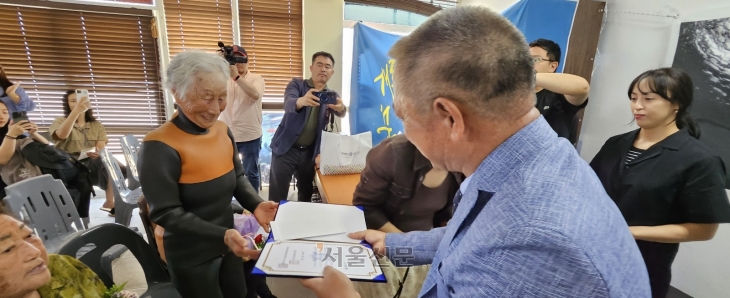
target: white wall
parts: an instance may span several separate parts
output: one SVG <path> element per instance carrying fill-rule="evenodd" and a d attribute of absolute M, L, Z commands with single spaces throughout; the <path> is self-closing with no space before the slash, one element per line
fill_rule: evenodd
<path fill-rule="evenodd" d="M 328 87 L 335 90 L 340 91 L 342 87 L 342 79 L 340 75 L 342 71 L 342 21 L 344 17 L 344 1 L 340 0 L 303 0 L 303 57 L 304 77 L 307 78 L 311 76 L 309 68 L 311 64 L 311 56 L 318 51 L 325 51 L 331 53 L 336 60 L 335 67 L 335 73 L 328 83 Z"/>
<path fill-rule="evenodd" d="M 460 0 L 458 5 L 475 5 L 486 6 L 498 12 L 502 12 L 513 4 L 517 2 L 517 0 Z"/>
<path fill-rule="evenodd" d="M 635 77 L 646 70 L 671 65 L 679 32 L 679 26 L 682 21 L 693 21 L 716 18 L 730 17 L 730 3 L 726 0 L 695 0 L 691 1 L 675 0 L 614 0 L 607 3 L 605 24 L 601 34 L 591 85 L 590 101 L 586 109 L 579 147 L 581 156 L 589 162 L 609 137 L 635 129 L 634 125 L 628 125 L 632 120 L 627 93 L 628 86 Z M 688 243 L 682 244 L 673 268 L 673 286 L 696 298 L 730 297 L 730 258 L 727 253 L 730 249 L 730 225 L 722 225 L 715 238 L 707 242 Z M 680 18 L 662 17 L 622 13 L 616 11 L 669 15 L 678 13 Z"/>

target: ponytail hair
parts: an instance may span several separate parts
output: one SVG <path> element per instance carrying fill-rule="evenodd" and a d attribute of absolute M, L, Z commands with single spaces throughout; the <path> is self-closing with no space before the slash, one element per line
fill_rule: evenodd
<path fill-rule="evenodd" d="M 689 134 L 694 138 L 699 139 L 701 135 L 701 130 L 699 125 L 690 114 L 690 110 L 693 100 L 693 83 L 691 77 L 686 73 L 676 68 L 660 68 L 658 69 L 650 70 L 643 73 L 633 80 L 628 89 L 628 96 L 631 97 L 634 87 L 639 85 L 642 81 L 646 81 L 651 92 L 660 96 L 678 107 L 675 120 L 676 124 L 679 129 L 687 129 Z"/>

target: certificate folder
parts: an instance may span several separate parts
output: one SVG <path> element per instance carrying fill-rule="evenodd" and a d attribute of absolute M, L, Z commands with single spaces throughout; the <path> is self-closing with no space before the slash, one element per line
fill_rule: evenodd
<path fill-rule="evenodd" d="M 275 219 L 271 225 L 271 232 L 251 274 L 275 277 L 291 277 L 298 278 L 321 277 L 325 266 L 329 265 L 342 272 L 352 280 L 385 283 L 386 279 L 370 244 L 364 241 L 350 239 L 346 234 L 366 229 L 362 207 L 319 203 L 281 201 Z"/>

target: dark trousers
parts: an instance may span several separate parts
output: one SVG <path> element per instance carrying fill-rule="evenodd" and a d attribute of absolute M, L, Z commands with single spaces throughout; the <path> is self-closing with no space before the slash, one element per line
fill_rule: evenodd
<path fill-rule="evenodd" d="M 201 264 L 187 268 L 176 268 L 173 261 L 168 263 L 168 268 L 171 276 L 172 282 L 183 298 L 242 298 L 246 297 L 247 292 L 242 259 L 229 251 L 226 255 L 214 258 Z"/>
<path fill-rule="evenodd" d="M 261 275 L 256 275 L 250 274 L 255 266 L 256 260 L 251 260 L 244 263 L 244 271 L 246 275 L 246 285 L 248 292 L 246 298 L 267 298 L 274 297 L 266 283 L 266 277 Z"/>
<path fill-rule="evenodd" d="M 314 178 L 315 170 L 314 168 L 315 164 L 313 157 L 314 151 L 313 145 L 307 148 L 301 149 L 294 147 L 288 150 L 285 154 L 281 155 L 272 154 L 270 177 L 269 200 L 276 202 L 287 199 L 288 191 L 293 174 L 297 172 L 298 201 L 310 202 L 313 191 L 313 187 L 312 183 Z"/>
<path fill-rule="evenodd" d="M 261 138 L 245 142 L 235 142 L 239 153 L 242 154 L 242 162 L 245 174 L 249 181 L 256 190 L 257 194 L 259 192 L 260 184 L 260 176 L 258 164 L 261 147 Z"/>

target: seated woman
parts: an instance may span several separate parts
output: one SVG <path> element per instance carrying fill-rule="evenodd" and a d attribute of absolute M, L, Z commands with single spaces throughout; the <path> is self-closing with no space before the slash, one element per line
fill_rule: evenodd
<path fill-rule="evenodd" d="M 35 123 L 26 120 L 10 125 L 11 120 L 9 114 L 8 109 L 4 103 L 0 101 L 0 141 L 0 176 L 4 185 L 1 197 L 4 197 L 4 187 L 27 179 L 49 173 L 58 179 L 62 180 L 67 188 L 76 190 L 78 192 L 72 196 L 80 217 L 85 224 L 89 224 L 89 208 L 91 187 L 86 176 L 78 163 L 74 164 L 69 159 L 65 162 L 59 161 L 56 157 L 65 157 L 52 147 L 47 146 L 50 142 L 37 132 L 38 128 Z"/>
<path fill-rule="evenodd" d="M 78 98 L 74 90 L 68 90 L 63 97 L 63 105 L 65 117 L 58 117 L 49 128 L 49 133 L 54 141 L 55 147 L 71 154 L 74 158 L 78 158 L 81 151 L 91 148 L 96 148 L 96 151 L 88 154 L 89 158 L 82 161 L 90 170 L 93 184 L 105 190 L 106 196 L 106 200 L 101 209 L 108 212 L 113 216 L 114 200 L 112 182 L 99 156 L 98 152 L 106 147 L 108 140 L 104 126 L 94 117 L 91 108 L 91 103 L 87 97 L 82 98 Z M 126 177 L 125 167 L 120 164 L 123 174 Z"/>
<path fill-rule="evenodd" d="M 29 112 L 34 110 L 35 104 L 26 93 L 22 87 L 20 87 L 20 83 L 12 83 L 7 77 L 4 69 L 0 64 L 0 99 L 7 107 L 11 116 L 13 112 L 20 111 Z"/>
<path fill-rule="evenodd" d="M 37 132 L 38 128 L 35 124 L 27 120 L 12 124 L 9 110 L 4 102 L 0 102 L 0 176 L 4 182 L 8 185 L 30 178 L 42 175 L 41 169 L 36 165 L 30 162 L 23 156 L 22 149 L 29 144 L 35 141 L 44 144 L 50 143 Z M 31 137 L 25 137 L 24 133 L 28 133 Z"/>
<path fill-rule="evenodd" d="M 27 226 L 22 222 L 14 218 L 0 202 L 0 298 L 29 297 L 52 298 L 70 298 L 75 297 L 102 298 L 108 290 L 96 274 L 84 264 L 72 257 L 63 255 L 48 254 L 40 238 Z M 134 293 L 126 292 L 123 297 L 137 297 Z"/>
<path fill-rule="evenodd" d="M 367 229 L 377 229 L 384 232 L 400 232 L 425 231 L 445 225 L 451 217 L 453 200 L 462 180 L 462 174 L 431 167 L 431 162 L 419 152 L 417 148 L 403 135 L 397 135 L 382 142 L 371 150 L 367 156 L 365 168 L 361 174 L 361 180 L 354 193 L 353 205 L 363 206 Z M 395 268 L 391 266 L 383 266 L 386 276 L 389 281 L 388 286 L 360 283 L 355 284 L 362 297 L 392 297 L 398 289 L 398 281 L 409 271 L 401 293 L 403 297 L 417 296 L 428 270 L 428 266 L 417 266 L 410 268 Z M 380 262 L 388 262 L 384 259 Z"/>

